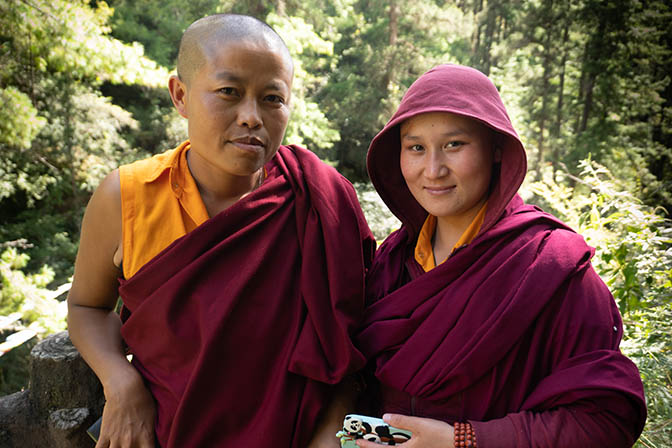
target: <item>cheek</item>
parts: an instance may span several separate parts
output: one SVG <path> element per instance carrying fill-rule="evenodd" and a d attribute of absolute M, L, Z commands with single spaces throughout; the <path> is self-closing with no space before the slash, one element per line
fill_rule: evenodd
<path fill-rule="evenodd" d="M 286 130 L 289 118 L 289 111 L 285 110 L 276 110 L 268 114 L 266 119 L 266 123 L 270 123 L 266 127 L 271 135 L 273 139 L 281 140 Z"/>
<path fill-rule="evenodd" d="M 475 190 L 485 190 L 489 187 L 492 173 L 492 164 L 493 162 L 492 157 L 484 157 L 479 159 L 472 161 L 464 172 L 467 178 L 472 180 Z"/>
<path fill-rule="evenodd" d="M 412 181 L 413 177 L 413 173 L 415 170 L 414 166 L 414 162 L 410 156 L 404 154 L 407 154 L 402 151 L 399 158 L 400 162 L 400 169 L 403 177 L 406 181 L 409 186 Z"/>

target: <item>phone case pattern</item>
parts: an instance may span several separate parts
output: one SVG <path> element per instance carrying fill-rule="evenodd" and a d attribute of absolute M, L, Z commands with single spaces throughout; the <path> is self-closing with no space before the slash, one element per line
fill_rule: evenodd
<path fill-rule="evenodd" d="M 357 448 L 355 441 L 361 439 L 374 442 L 383 445 L 397 445 L 405 442 L 411 438 L 411 433 L 408 431 L 392 427 L 385 423 L 382 419 L 354 414 L 347 414 L 344 420 L 343 429 L 335 435 L 340 438 L 341 448 Z"/>

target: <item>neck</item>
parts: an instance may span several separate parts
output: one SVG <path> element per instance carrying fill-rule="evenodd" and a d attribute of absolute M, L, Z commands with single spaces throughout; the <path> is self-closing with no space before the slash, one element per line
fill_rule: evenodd
<path fill-rule="evenodd" d="M 263 180 L 264 168 L 262 167 L 250 175 L 242 176 L 238 176 L 227 174 L 223 174 L 209 166 L 201 166 L 198 159 L 191 156 L 191 151 L 186 153 L 187 164 L 191 174 L 194 179 L 209 216 L 212 217 L 236 203 L 239 200 L 257 188 Z"/>
<path fill-rule="evenodd" d="M 453 216 L 437 217 L 437 224 L 433 239 L 433 249 L 437 264 L 446 259 L 451 253 L 453 248 L 467 229 L 471 224 L 485 202 L 487 198 L 484 198 L 481 202 L 466 213 L 462 215 Z"/>

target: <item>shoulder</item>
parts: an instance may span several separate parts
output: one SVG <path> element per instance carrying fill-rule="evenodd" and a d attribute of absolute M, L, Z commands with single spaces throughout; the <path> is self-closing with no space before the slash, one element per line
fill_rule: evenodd
<path fill-rule="evenodd" d="M 115 169 L 104 178 L 94 192 L 86 208 L 81 231 L 94 229 L 101 233 L 100 238 L 112 238 L 117 245 L 119 243 L 121 232 L 121 191 L 119 170 Z"/>
<path fill-rule="evenodd" d="M 100 183 L 94 192 L 87 207 L 88 208 L 99 206 L 115 206 L 120 203 L 121 194 L 120 179 L 120 169 L 115 169 L 106 176 Z"/>
<path fill-rule="evenodd" d="M 307 177 L 313 177 L 316 175 L 323 175 L 330 179 L 345 179 L 334 167 L 321 160 L 316 154 L 309 150 L 298 145 L 282 145 L 278 151 L 278 155 L 285 159 L 293 157 L 303 170 L 303 175 Z"/>
<path fill-rule="evenodd" d="M 162 153 L 158 154 L 123 165 L 118 169 L 122 180 L 135 179 L 146 182 L 155 180 L 158 177 L 166 170 L 175 164 L 180 154 L 180 147 L 168 150 Z"/>
<path fill-rule="evenodd" d="M 347 197 L 351 200 L 357 201 L 356 192 L 351 182 L 337 171 L 334 167 L 326 163 L 309 150 L 297 145 L 284 145 L 279 148 L 277 155 L 278 162 L 283 165 L 292 180 L 296 182 L 298 188 L 306 186 L 314 198 L 327 200 L 337 197 Z"/>
<path fill-rule="evenodd" d="M 568 228 L 553 228 L 548 231 L 548 237 L 544 245 L 542 254 L 557 266 L 568 265 L 578 271 L 590 265 L 590 261 L 594 253 L 594 248 L 589 246 L 581 235 Z"/>

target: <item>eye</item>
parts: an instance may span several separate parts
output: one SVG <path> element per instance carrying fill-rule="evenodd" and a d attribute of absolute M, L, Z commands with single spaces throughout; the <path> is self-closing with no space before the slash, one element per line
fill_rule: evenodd
<path fill-rule="evenodd" d="M 465 144 L 465 142 L 457 140 L 455 141 L 451 141 L 445 144 L 444 148 L 451 150 L 459 149 L 461 147 Z"/>
<path fill-rule="evenodd" d="M 218 93 L 228 96 L 237 96 L 238 93 L 236 89 L 232 87 L 225 87 L 218 89 Z"/>
<path fill-rule="evenodd" d="M 264 100 L 272 103 L 282 104 L 286 103 L 285 102 L 284 98 L 278 95 L 267 95 L 264 99 Z"/>
<path fill-rule="evenodd" d="M 424 151 L 424 147 L 422 145 L 418 144 L 412 144 L 414 145 L 409 145 L 405 147 L 405 149 L 411 152 L 419 152 Z"/>

